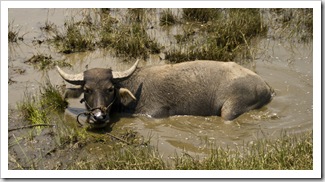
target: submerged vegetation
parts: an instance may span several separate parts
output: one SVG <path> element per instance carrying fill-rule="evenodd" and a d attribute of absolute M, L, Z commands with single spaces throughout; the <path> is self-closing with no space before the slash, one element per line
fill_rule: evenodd
<path fill-rule="evenodd" d="M 235 61 L 243 57 L 247 60 L 254 60 L 252 49 L 253 43 L 261 37 L 270 36 L 268 31 L 273 30 L 275 36 L 296 39 L 301 42 L 307 42 L 312 40 L 313 22 L 312 9 L 220 9 L 198 8 L 182 9 L 178 15 L 170 9 L 163 9 L 159 15 L 156 23 L 151 21 L 150 14 L 155 14 L 155 9 L 136 9 L 124 10 L 102 9 L 88 9 L 81 14 L 79 19 L 74 17 L 65 21 L 64 27 L 59 27 L 47 21 L 40 29 L 48 34 L 46 43 L 55 47 L 56 51 L 62 55 L 80 52 L 91 51 L 101 48 L 109 50 L 123 60 L 127 58 L 141 58 L 146 59 L 153 54 L 164 54 L 161 58 L 173 63 L 203 59 L 225 61 Z M 313 168 L 313 144 L 312 131 L 299 135 L 283 134 L 280 138 L 270 139 L 262 139 L 249 143 L 244 143 L 236 148 L 213 146 L 205 157 L 192 156 L 184 152 L 166 159 L 150 141 L 134 131 L 106 131 L 93 131 L 87 128 L 78 128 L 76 123 L 67 122 L 62 113 L 67 109 L 68 104 L 63 95 L 64 89 L 47 81 L 41 85 L 37 93 L 24 93 L 24 100 L 17 105 L 23 125 L 9 131 L 14 132 L 21 129 L 37 128 L 38 133 L 26 134 L 34 136 L 28 139 L 46 136 L 47 144 L 35 147 L 38 143 L 31 140 L 26 142 L 26 149 L 20 146 L 24 136 L 10 140 L 9 147 L 19 146 L 19 150 L 24 154 L 25 160 L 13 160 L 16 154 L 10 154 L 10 161 L 14 161 L 9 165 L 11 169 L 104 169 L 148 169 L 221 170 L 254 169 L 281 170 L 285 169 L 294 170 L 300 169 L 308 170 Z M 48 71 L 56 65 L 63 66 L 70 66 L 63 60 L 54 60 L 50 54 L 35 54 L 24 63 L 33 65 L 36 69 Z M 10 23 L 8 37 L 10 42 L 16 42 L 22 38 L 17 30 Z M 158 28 L 169 36 L 168 42 L 154 33 Z M 41 148 L 36 158 L 32 158 L 35 154 L 35 148 Z M 176 33 L 170 30 L 176 27 L 178 31 Z"/>
<path fill-rule="evenodd" d="M 19 40 L 23 40 L 23 36 L 19 36 L 19 34 L 20 28 L 18 28 L 14 27 L 13 23 L 15 22 L 11 22 L 10 24 L 9 22 L 8 29 L 8 42 L 12 42 L 10 43 L 17 42 Z"/>
<path fill-rule="evenodd" d="M 47 70 L 52 68 L 56 65 L 63 67 L 67 66 L 71 66 L 72 65 L 68 63 L 63 60 L 53 60 L 52 56 L 50 55 L 41 54 L 38 54 L 34 55 L 26 61 L 24 63 L 33 65 L 33 66 L 39 70 Z"/>

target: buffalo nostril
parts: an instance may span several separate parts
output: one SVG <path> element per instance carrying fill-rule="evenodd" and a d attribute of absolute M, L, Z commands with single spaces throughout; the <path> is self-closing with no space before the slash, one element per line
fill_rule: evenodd
<path fill-rule="evenodd" d="M 98 112 L 94 114 L 93 118 L 97 121 L 103 121 L 106 117 L 106 115 L 101 112 Z"/>

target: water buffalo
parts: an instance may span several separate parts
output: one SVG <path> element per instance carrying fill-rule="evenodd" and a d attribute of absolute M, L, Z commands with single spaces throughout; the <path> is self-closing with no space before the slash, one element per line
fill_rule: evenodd
<path fill-rule="evenodd" d="M 240 115 L 250 110 L 259 108 L 270 102 L 274 93 L 272 88 L 259 76 L 250 70 L 243 67 L 233 62 L 201 61 L 184 62 L 184 63 L 153 66 L 137 68 L 138 60 L 131 68 L 123 72 L 117 72 L 110 69 L 102 68 L 98 68 L 90 69 L 78 74 L 70 74 L 66 73 L 57 67 L 58 72 L 65 81 L 75 85 L 81 85 L 79 97 L 84 92 L 83 100 L 89 113 L 88 122 L 94 126 L 99 127 L 104 127 L 109 121 L 109 115 L 113 112 L 124 112 L 138 114 L 144 114 L 154 117 L 166 117 L 174 115 L 191 115 L 206 116 L 215 115 L 220 116 L 226 120 L 232 120 L 236 118 Z"/>

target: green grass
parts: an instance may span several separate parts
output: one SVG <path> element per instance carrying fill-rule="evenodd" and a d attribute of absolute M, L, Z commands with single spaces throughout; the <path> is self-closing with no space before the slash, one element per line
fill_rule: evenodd
<path fill-rule="evenodd" d="M 150 140 L 146 140 L 138 133 L 131 130 L 115 130 L 109 135 L 105 134 L 105 130 L 103 133 L 99 132 L 96 134 L 91 132 L 87 133 L 88 145 L 96 144 L 97 148 L 101 148 L 105 150 L 105 152 L 99 154 L 95 157 L 84 156 L 67 167 L 67 169 L 72 170 L 94 170 L 92 169 L 101 170 L 128 170 L 151 169 L 166 169 L 167 167 L 165 162 L 158 153 L 158 152 L 154 147 L 150 146 Z M 116 136 L 111 138 L 111 135 Z"/>
<path fill-rule="evenodd" d="M 163 10 L 163 11 L 160 18 L 160 26 L 168 26 L 176 24 L 178 22 L 177 18 L 173 15 L 171 10 L 169 9 L 165 10 Z"/>
<path fill-rule="evenodd" d="M 183 31 L 178 34 L 174 35 L 177 45 L 161 45 L 153 38 L 147 34 L 147 30 L 150 24 L 150 16 L 156 12 L 152 9 L 133 8 L 125 10 L 128 16 L 121 20 L 115 19 L 110 10 L 86 10 L 92 11 L 96 18 L 90 18 L 85 16 L 83 20 L 75 22 L 73 19 L 67 21 L 64 28 L 63 33 L 58 33 L 51 39 L 60 52 L 67 54 L 77 52 L 90 51 L 99 47 L 113 50 L 116 56 L 120 57 L 135 58 L 148 58 L 150 54 L 156 54 L 163 51 L 169 61 L 175 63 L 200 59 L 204 59 L 224 61 L 236 61 L 240 59 L 252 60 L 255 58 L 254 49 L 255 51 L 254 43 L 258 38 L 266 36 L 268 28 L 274 29 L 279 37 L 287 37 L 291 39 L 297 39 L 306 43 L 312 39 L 312 9 L 267 9 L 276 21 L 275 23 L 263 17 L 266 10 L 254 8 L 233 8 L 227 9 L 195 8 L 183 9 L 183 14 L 179 17 L 173 15 L 170 9 L 163 10 L 160 16 L 159 23 L 162 26 L 174 26 L 177 22 L 177 26 L 181 26 Z M 53 29 L 54 25 L 46 25 L 46 29 Z M 279 24 L 281 28 L 273 28 Z M 168 49 L 163 49 L 168 46 L 173 47 Z"/>
<path fill-rule="evenodd" d="M 41 109 L 40 106 L 40 102 L 38 98 L 34 95 L 25 92 L 23 101 L 17 104 L 17 107 L 20 112 L 21 112 L 21 116 L 32 124 L 47 124 L 49 121 L 47 117 L 47 113 L 46 111 Z"/>
<path fill-rule="evenodd" d="M 299 136 L 293 136 L 283 135 L 279 138 L 274 140 L 272 139 L 261 139 L 253 143 L 253 145 L 249 144 L 244 145 L 243 149 L 217 148 L 211 150 L 211 154 L 205 159 L 201 161 L 188 156 L 184 156 L 176 158 L 176 162 L 175 169 L 207 169 L 230 170 L 302 170 L 313 169 L 313 155 L 312 132 Z"/>
<path fill-rule="evenodd" d="M 29 122 L 24 124 L 21 127 L 42 124 L 48 125 L 55 126 L 52 130 L 53 139 L 59 148 L 65 147 L 66 145 L 73 144 L 77 142 L 82 143 L 86 142 L 87 137 L 87 133 L 85 129 L 78 128 L 77 123 L 71 124 L 67 123 L 62 117 L 64 112 L 68 105 L 68 102 L 64 98 L 64 89 L 58 86 L 54 86 L 48 81 L 44 82 L 46 83 L 40 85 L 39 92 L 34 94 L 25 92 L 24 100 L 16 105 L 18 110 L 21 114 L 21 119 L 28 121 Z M 29 133 L 29 138 L 34 138 L 42 133 L 40 132 L 47 127 L 38 126 L 34 127 L 31 127 L 36 129 L 36 133 L 32 132 Z"/>
<path fill-rule="evenodd" d="M 98 19 L 94 18 L 92 19 L 86 17 L 82 19 L 88 21 L 75 21 L 74 19 L 68 20 L 65 24 L 63 32 L 55 31 L 55 36 L 48 40 L 55 45 L 59 52 L 67 54 L 78 52 L 91 51 L 99 47 L 112 49 L 115 55 L 135 58 L 139 57 L 146 58 L 151 54 L 155 54 L 160 52 L 161 46 L 154 40 L 148 36 L 145 29 L 146 25 L 142 23 L 146 18 L 146 14 L 150 11 L 146 9 L 127 9 L 127 13 L 133 16 L 129 16 L 125 23 L 121 23 L 111 16 L 109 11 L 104 10 L 98 11 L 93 10 L 94 14 L 98 15 Z"/>
<path fill-rule="evenodd" d="M 311 170 L 313 167 L 313 153 L 312 132 L 309 132 L 302 135 L 283 135 L 277 139 L 262 139 L 258 140 L 252 144 L 244 144 L 242 148 L 227 148 L 215 147 L 211 149 L 210 154 L 204 158 L 200 158 L 196 156 L 191 156 L 185 152 L 180 155 L 176 155 L 169 160 L 164 159 L 154 147 L 137 145 L 125 146 L 114 145 L 111 150 L 106 151 L 105 157 L 100 160 L 90 160 L 86 157 L 83 158 L 69 166 L 69 169 L 104 170 L 110 169 L 111 170 L 132 170 L 137 169 L 141 170 L 146 169 L 154 170 L 158 169 L 171 170 L 252 170 Z"/>
<path fill-rule="evenodd" d="M 312 41 L 313 35 L 313 9 L 309 8 L 302 8 L 296 9 L 292 8 L 288 9 L 282 8 L 273 8 L 269 10 L 269 11 L 272 16 L 270 17 L 272 17 L 269 21 L 273 30 L 275 30 L 275 32 L 273 33 L 275 37 L 289 41 L 294 41 L 292 42 L 298 41 L 303 43 L 307 43 L 311 41 Z"/>
<path fill-rule="evenodd" d="M 122 55 L 123 56 L 136 58 L 140 57 L 142 58 L 146 58 L 151 54 L 155 54 L 160 52 L 160 47 L 157 42 L 151 39 L 147 34 L 142 24 L 136 23 L 133 24 L 120 26 L 116 29 L 110 34 L 104 33 L 102 35 L 102 40 L 105 40 L 106 43 L 109 42 L 111 43 L 107 47 L 113 48 L 114 52 L 118 55 Z"/>
<path fill-rule="evenodd" d="M 53 118 L 53 114 L 51 119 L 54 119 L 56 126 L 54 130 L 53 131 L 54 135 L 53 140 L 55 140 L 56 146 L 58 148 L 65 149 L 66 147 L 69 148 L 69 145 L 72 145 L 77 143 L 79 145 L 85 145 L 88 141 L 88 134 L 86 130 L 86 128 L 80 128 L 78 127 L 76 122 L 73 124 L 69 123 L 58 115 Z"/>
<path fill-rule="evenodd" d="M 90 12 L 81 14 L 84 18 L 80 21 L 76 21 L 72 19 L 66 21 L 64 29 L 61 34 L 56 29 L 55 25 L 46 22 L 43 30 L 50 30 L 56 34 L 50 41 L 57 47 L 58 51 L 67 54 L 77 52 L 92 51 L 99 47 L 111 49 L 118 57 L 137 58 L 142 58 L 146 59 L 150 54 L 156 54 L 164 51 L 167 60 L 174 63 L 194 60 L 197 59 L 206 59 L 224 61 L 235 61 L 242 58 L 249 60 L 255 59 L 254 50 L 254 40 L 266 36 L 268 27 L 272 27 L 280 37 L 286 37 L 300 41 L 307 42 L 312 40 L 313 23 L 312 9 L 277 9 L 237 8 L 224 9 L 202 8 L 184 8 L 181 16 L 174 16 L 170 9 L 164 10 L 161 14 L 159 21 L 160 26 L 174 26 L 176 23 L 183 28 L 183 32 L 175 35 L 177 44 L 168 49 L 163 48 L 171 45 L 160 45 L 155 39 L 148 36 L 147 31 L 148 27 L 155 28 L 151 26 L 150 17 L 155 14 L 155 9 L 130 8 L 124 10 L 127 16 L 121 20 L 115 19 L 111 9 L 103 9 L 99 10 L 87 9 L 79 12 Z M 262 12 L 269 11 L 273 19 L 277 19 L 275 23 L 265 18 Z M 13 30 L 11 35 L 13 42 L 17 36 Z M 274 28 L 278 24 L 282 24 L 280 28 Z"/>
<path fill-rule="evenodd" d="M 26 92 L 25 92 L 23 101 L 18 103 L 17 106 L 18 109 L 21 113 L 22 118 L 26 119 L 26 120 L 30 121 L 30 124 L 48 124 L 50 121 L 49 117 L 50 113 L 58 112 L 60 113 L 64 112 L 64 110 L 67 106 L 68 104 L 63 97 L 63 90 L 58 87 L 53 86 L 48 80 L 44 85 L 41 85 L 39 93 L 34 94 Z"/>
<path fill-rule="evenodd" d="M 155 170 L 168 169 L 165 163 L 161 157 L 156 150 L 150 147 L 142 146 L 138 147 L 132 146 L 127 146 L 122 148 L 115 146 L 110 150 L 106 152 L 104 159 L 99 159 L 89 160 L 86 156 L 81 159 L 67 168 L 70 170 L 128 170 Z"/>
<path fill-rule="evenodd" d="M 125 21 L 125 23 L 118 22 L 113 18 L 109 15 L 102 16 L 102 21 L 100 22 L 99 35 L 99 40 L 98 44 L 100 47 L 112 49 L 114 53 L 118 56 L 133 58 L 148 58 L 149 54 L 153 54 L 160 53 L 161 47 L 157 42 L 157 41 L 149 37 L 146 31 L 146 24 L 142 22 L 146 19 L 146 15 L 150 10 L 146 9 L 136 8 L 134 9 L 128 9 L 126 13 L 130 15 Z"/>
<path fill-rule="evenodd" d="M 55 30 L 56 34 L 52 39 L 48 40 L 53 43 L 59 51 L 60 52 L 67 54 L 78 52 L 83 52 L 91 50 L 94 50 L 96 44 L 94 31 L 93 28 L 92 24 L 86 23 L 80 21 L 75 23 L 73 19 L 66 21 L 64 28 L 64 31 L 61 33 Z"/>
<path fill-rule="evenodd" d="M 221 13 L 222 9 L 208 8 L 183 8 L 183 18 L 187 21 L 192 21 L 205 22 L 209 22 L 207 21 L 218 19 L 221 15 Z"/>
<path fill-rule="evenodd" d="M 54 111 L 58 112 L 63 113 L 66 108 L 67 108 L 68 104 L 68 102 L 64 99 L 63 94 L 64 96 L 64 91 L 62 87 L 52 85 L 48 80 L 45 84 L 41 85 L 40 92 L 41 103 L 42 107 L 47 109 L 48 110 L 53 112 Z"/>
<path fill-rule="evenodd" d="M 250 51 L 251 40 L 257 37 L 266 35 L 267 26 L 266 25 L 261 17 L 260 9 L 233 9 L 222 10 L 229 16 L 209 16 L 209 19 L 203 18 L 198 18 L 204 14 L 202 11 L 206 11 L 208 10 L 213 12 L 218 10 L 212 9 L 197 10 L 188 14 L 192 15 L 196 11 L 201 12 L 196 15 L 190 20 L 199 20 L 207 23 L 200 24 L 193 30 L 194 23 L 192 26 L 185 26 L 185 30 L 189 27 L 190 31 L 184 31 L 184 34 L 175 36 L 175 39 L 182 44 L 178 48 L 172 49 L 166 52 L 166 58 L 171 62 L 180 62 L 189 61 L 197 59 L 206 60 L 234 61 L 237 56 Z M 203 38 L 196 38 L 201 37 Z"/>
<path fill-rule="evenodd" d="M 127 11 L 127 16 L 128 16 L 127 20 L 128 22 L 126 23 L 134 23 L 138 22 L 136 23 L 144 22 L 148 21 L 148 16 L 147 16 L 152 10 L 153 9 L 143 8 L 128 8 Z"/>

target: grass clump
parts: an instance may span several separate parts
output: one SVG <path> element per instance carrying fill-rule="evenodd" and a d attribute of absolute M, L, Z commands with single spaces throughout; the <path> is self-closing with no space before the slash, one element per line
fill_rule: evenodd
<path fill-rule="evenodd" d="M 76 162 L 67 168 L 73 170 L 132 170 L 163 170 L 168 168 L 165 163 L 162 159 L 154 149 L 150 147 L 125 146 L 122 148 L 119 146 L 115 145 L 111 150 L 107 150 L 104 158 L 102 159 L 98 159 L 90 160 L 85 157 Z"/>
<path fill-rule="evenodd" d="M 98 45 L 104 48 L 108 48 L 112 49 L 115 54 L 128 57 L 139 58 L 145 58 L 149 56 L 149 54 L 154 54 L 159 53 L 161 48 L 156 41 L 149 37 L 146 31 L 144 23 L 142 23 L 146 18 L 146 13 L 150 10 L 146 9 L 137 8 L 133 9 L 127 9 L 127 14 L 131 15 L 127 18 L 123 24 L 115 20 L 117 19 L 111 17 L 110 14 L 105 14 L 101 15 L 101 19 L 99 27 Z"/>
<path fill-rule="evenodd" d="M 18 32 L 16 31 L 9 30 L 8 35 L 8 41 L 11 42 L 17 42 L 18 36 Z"/>
<path fill-rule="evenodd" d="M 8 42 L 10 43 L 17 42 L 19 40 L 23 40 L 23 36 L 19 36 L 19 33 L 20 29 L 16 30 L 18 29 L 14 28 L 13 23 L 14 22 L 10 23 L 9 22 L 8 29 Z"/>
<path fill-rule="evenodd" d="M 64 33 L 61 34 L 57 32 L 54 38 L 51 40 L 60 52 L 67 54 L 78 52 L 82 52 L 95 49 L 96 44 L 94 31 L 91 23 L 76 22 L 75 23 L 73 19 L 65 23 L 65 28 Z"/>
<path fill-rule="evenodd" d="M 68 101 L 64 100 L 63 94 L 63 90 L 53 86 L 48 80 L 43 86 L 42 84 L 39 91 L 40 95 L 33 95 L 30 93 L 25 92 L 24 96 L 24 100 L 18 103 L 17 106 L 18 111 L 21 113 L 21 118 L 27 121 L 26 125 L 37 125 L 34 127 L 37 135 L 39 135 L 42 130 L 42 126 L 52 126 L 56 124 L 53 120 L 54 117 L 57 117 L 57 114 L 63 113 L 65 109 L 68 105 Z"/>
<path fill-rule="evenodd" d="M 57 118 L 55 122 L 55 123 L 57 126 L 54 131 L 54 138 L 56 145 L 62 149 L 64 149 L 65 146 L 66 148 L 68 144 L 76 144 L 80 147 L 84 145 L 88 142 L 88 134 L 85 128 L 78 128 L 77 126 L 70 123 L 68 125 L 67 121 L 64 120 L 60 118 Z"/>
<path fill-rule="evenodd" d="M 124 56 L 137 58 L 140 57 L 145 58 L 149 56 L 149 54 L 155 54 L 160 52 L 160 47 L 157 42 L 150 38 L 147 34 L 144 28 L 140 23 L 134 23 L 130 25 L 121 25 L 111 31 L 111 33 L 107 33 L 106 31 L 102 32 L 101 37 L 102 42 L 108 47 L 114 48 L 113 49 L 117 55 L 122 55 Z"/>
<path fill-rule="evenodd" d="M 56 32 L 57 30 L 57 29 L 54 23 L 52 23 L 48 21 L 46 21 L 44 25 L 45 26 L 40 27 L 41 30 L 49 33 L 50 32 Z"/>
<path fill-rule="evenodd" d="M 290 9 L 278 8 L 269 9 L 272 18 L 269 21 L 271 25 L 271 28 L 276 32 L 272 33 L 278 38 L 281 38 L 286 40 L 288 39 L 293 41 L 297 41 L 305 43 L 312 41 L 313 35 L 313 9 L 309 8 Z"/>
<path fill-rule="evenodd" d="M 57 87 L 54 87 L 49 81 L 40 87 L 40 96 L 33 95 L 29 93 L 25 93 L 24 96 L 25 99 L 20 103 L 18 103 L 17 107 L 20 112 L 22 113 L 22 117 L 27 120 L 30 121 L 30 124 L 48 124 L 50 120 L 49 121 L 49 117 L 50 113 L 57 112 L 62 113 L 67 106 L 68 104 L 66 100 L 65 102 L 63 95 L 63 91 Z"/>
<path fill-rule="evenodd" d="M 98 47 L 106 48 L 110 48 L 118 55 L 129 57 L 140 57 L 145 58 L 152 54 L 160 53 L 161 46 L 156 41 L 149 37 L 145 29 L 146 25 L 142 22 L 147 18 L 146 13 L 150 10 L 146 9 L 127 9 L 127 13 L 131 16 L 122 23 L 121 23 L 110 15 L 111 10 L 102 9 L 99 11 L 95 10 L 88 13 L 87 16 L 83 15 L 84 17 L 82 21 L 75 22 L 73 19 L 65 23 L 64 33 L 58 33 L 58 31 L 53 31 L 55 35 L 50 41 L 55 45 L 60 52 L 67 54 L 78 52 L 91 51 Z M 94 17 L 89 16 L 91 12 Z"/>
<path fill-rule="evenodd" d="M 155 54 L 160 53 L 161 47 L 156 41 L 147 34 L 146 30 L 148 18 L 148 13 L 150 13 L 151 9 L 135 8 L 130 8 L 126 10 L 128 17 L 122 22 L 118 22 L 108 14 L 102 16 L 102 20 L 100 23 L 99 40 L 98 45 L 105 48 L 110 48 L 114 51 L 116 55 L 128 57 L 133 58 L 147 58 L 151 54 Z"/>
<path fill-rule="evenodd" d="M 51 55 L 41 54 L 38 54 L 34 55 L 26 61 L 24 63 L 30 64 L 34 66 L 36 68 L 40 70 L 47 70 L 52 68 L 56 65 L 58 65 L 62 67 L 68 66 L 72 66 L 68 63 L 67 63 L 63 60 L 53 60 L 52 56 Z"/>
<path fill-rule="evenodd" d="M 49 67 L 51 66 L 49 65 L 53 65 L 53 60 L 51 55 L 37 54 L 35 55 L 34 55 L 26 61 L 24 63 L 30 64 L 34 65 L 34 67 L 39 69 L 40 70 L 44 70 Z"/>
<path fill-rule="evenodd" d="M 148 20 L 148 16 L 147 15 L 151 10 L 152 9 L 144 8 L 128 8 L 127 11 L 128 19 L 130 22 L 131 23 L 137 22 L 137 23 L 146 21 Z"/>
<path fill-rule="evenodd" d="M 165 10 L 163 10 L 163 11 L 160 18 L 160 26 L 168 26 L 173 25 L 177 23 L 177 18 L 173 15 L 171 10 L 169 9 Z"/>
<path fill-rule="evenodd" d="M 247 144 L 241 149 L 220 148 L 212 149 L 211 153 L 208 157 L 201 161 L 188 156 L 177 157 L 175 160 L 175 169 L 193 169 L 234 170 L 309 170 L 313 169 L 313 152 L 312 131 L 301 136 L 293 136 L 283 135 L 279 138 L 275 140 L 261 139 L 251 145 L 252 144 Z"/>
<path fill-rule="evenodd" d="M 29 124 L 48 124 L 49 122 L 47 115 L 47 111 L 42 109 L 41 110 L 41 105 L 39 100 L 36 96 L 26 93 L 24 95 L 24 100 L 20 103 L 18 103 L 17 107 L 19 111 L 20 111 L 23 118 L 30 122 Z"/>
<path fill-rule="evenodd" d="M 62 88 L 62 87 L 52 85 L 48 80 L 45 84 L 41 85 L 40 91 L 41 103 L 42 107 L 47 109 L 50 111 L 56 111 L 62 113 L 64 112 L 68 105 L 68 103 L 64 98 L 64 92 Z"/>
<path fill-rule="evenodd" d="M 206 22 L 211 21 L 209 20 L 214 20 L 219 18 L 221 14 L 221 9 L 207 8 L 184 8 L 183 11 L 183 18 L 188 21 Z"/>
<path fill-rule="evenodd" d="M 204 24 L 196 29 L 191 36 L 204 37 L 200 39 L 198 38 L 193 41 L 184 42 L 182 46 L 166 52 L 166 59 L 172 62 L 180 62 L 198 59 L 228 61 L 234 61 L 237 56 L 242 53 L 250 52 L 251 48 L 250 49 L 251 41 L 256 37 L 261 36 L 265 36 L 267 30 L 260 13 L 260 9 L 228 9 L 223 12 L 226 15 L 221 17 L 216 16 L 209 19 L 209 23 Z M 213 9 L 206 9 L 203 11 L 217 11 Z M 182 35 L 177 37 L 182 38 Z M 252 57 L 252 54 L 247 54 Z"/>
<path fill-rule="evenodd" d="M 109 13 L 110 12 L 103 11 L 107 13 L 102 13 L 100 14 L 101 20 L 99 23 L 100 23 L 99 39 L 99 46 L 105 48 L 111 46 L 115 37 L 114 33 L 113 33 L 117 24 L 118 23 L 116 19 L 112 18 Z"/>

